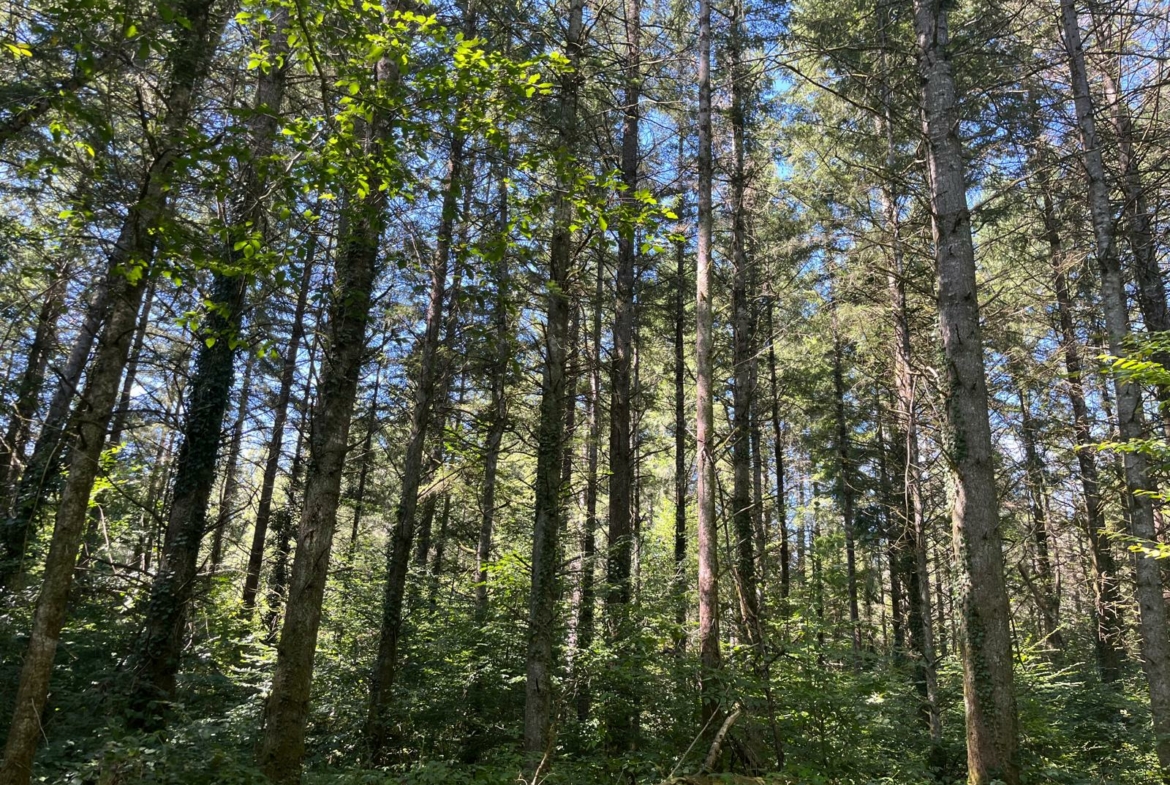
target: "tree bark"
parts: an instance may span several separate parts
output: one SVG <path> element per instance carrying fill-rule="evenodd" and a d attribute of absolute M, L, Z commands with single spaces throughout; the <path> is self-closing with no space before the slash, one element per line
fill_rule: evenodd
<path fill-rule="evenodd" d="M 698 68 L 698 208 L 696 298 L 696 396 L 697 513 L 700 671 L 699 676 L 702 707 L 702 725 L 707 727 L 719 713 L 719 672 L 720 664 L 718 598 L 718 551 L 716 511 L 715 444 L 713 409 L 713 375 L 712 238 L 713 222 L 712 185 L 713 174 L 711 102 L 711 0 L 699 0 Z"/>
<path fill-rule="evenodd" d="M 553 750 L 553 700 L 552 687 L 553 651 L 558 588 L 559 536 L 564 521 L 562 467 L 565 444 L 565 411 L 568 394 L 566 372 L 570 310 L 569 290 L 574 263 L 571 226 L 574 212 L 570 196 L 577 146 L 581 56 L 584 42 L 583 0 L 570 0 L 565 47 L 570 69 L 561 80 L 556 132 L 558 149 L 563 158 L 552 206 L 552 235 L 550 243 L 543 344 L 544 355 L 537 443 L 531 583 L 528 620 L 523 748 L 525 774 L 535 781 L 546 767 Z"/>
<path fill-rule="evenodd" d="M 1097 135 L 1081 36 L 1074 0 L 1061 0 L 1061 20 L 1064 46 L 1068 57 L 1078 129 L 1083 149 L 1083 162 L 1089 185 L 1089 207 L 1092 220 L 1100 279 L 1101 300 L 1110 354 L 1124 356 L 1129 327 L 1124 287 L 1113 230 L 1113 218 L 1100 144 Z M 1157 561 L 1139 553 L 1134 555 L 1135 577 L 1143 667 L 1148 683 L 1159 764 L 1163 781 L 1170 782 L 1170 643 L 1167 639 L 1167 624 L 1160 565 Z M 1143 541 L 1152 542 L 1156 537 L 1152 501 L 1145 492 L 1152 489 L 1143 453 L 1132 451 L 1124 453 L 1124 467 L 1130 511 L 1130 534 Z M 1124 441 L 1145 438 L 1139 387 L 1114 376 L 1119 436 Z"/>
<path fill-rule="evenodd" d="M 951 442 L 947 451 L 955 477 L 953 519 L 955 556 L 959 567 L 958 584 L 967 733 L 968 781 L 973 785 L 987 785 L 998 778 L 1008 785 L 1019 785 L 1018 721 L 1012 669 L 1012 649 L 998 512 L 972 234 L 967 203 L 955 84 L 948 52 L 947 10 L 940 0 L 914 0 L 915 26 L 921 83 L 938 275 L 938 304 L 949 391 L 946 410 Z"/>

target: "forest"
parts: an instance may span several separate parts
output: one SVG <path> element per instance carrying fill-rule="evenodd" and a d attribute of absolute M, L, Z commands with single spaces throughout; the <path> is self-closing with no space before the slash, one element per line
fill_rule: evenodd
<path fill-rule="evenodd" d="M 0 785 L 717 785 L 1167 785 L 1170 770 L 1170 3 L 1149 0 L 0 0 Z"/>

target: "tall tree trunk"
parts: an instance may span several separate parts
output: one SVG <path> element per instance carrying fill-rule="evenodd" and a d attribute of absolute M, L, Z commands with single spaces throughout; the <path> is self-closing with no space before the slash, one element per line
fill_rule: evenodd
<path fill-rule="evenodd" d="M 842 341 L 838 321 L 837 293 L 833 292 L 830 304 L 832 316 L 833 344 L 833 371 L 835 426 L 835 445 L 837 461 L 837 493 L 842 515 L 845 544 L 847 588 L 852 649 L 856 657 L 861 651 L 861 635 L 858 602 L 855 531 L 856 507 L 848 421 L 846 415 Z"/>
<path fill-rule="evenodd" d="M 46 371 L 57 337 L 58 321 L 64 311 L 66 292 L 70 276 L 71 263 L 65 262 L 51 274 L 47 287 L 40 295 L 43 301 L 37 314 L 36 327 L 30 344 L 25 354 L 25 366 L 19 378 L 8 424 L 0 444 L 0 518 L 8 517 L 13 479 L 18 475 L 25 458 L 32 429 L 32 421 L 38 410 Z"/>
<path fill-rule="evenodd" d="M 496 497 L 499 461 L 503 438 L 508 425 L 507 389 L 508 373 L 513 347 L 511 336 L 510 299 L 511 295 L 509 247 L 509 200 L 506 168 L 501 164 L 498 180 L 498 208 L 496 225 L 498 248 L 498 254 L 494 268 L 495 290 L 492 319 L 494 325 L 493 344 L 494 355 L 491 367 L 490 422 L 484 445 L 484 476 L 482 488 L 482 510 L 477 550 L 476 610 L 478 619 L 485 619 L 488 606 L 487 566 L 490 561 L 497 508 Z"/>
<path fill-rule="evenodd" d="M 741 3 L 736 1 L 730 39 L 731 99 L 731 124 L 733 148 L 731 183 L 732 255 L 733 273 L 732 302 L 734 379 L 731 448 L 733 479 L 731 504 L 735 542 L 736 570 L 740 587 L 739 598 L 743 627 L 750 643 L 759 641 L 759 610 L 756 589 L 756 558 L 754 544 L 754 518 L 755 502 L 752 493 L 751 456 L 751 430 L 752 410 L 751 367 L 753 363 L 751 305 L 749 298 L 749 263 L 747 255 L 745 188 L 745 75 L 741 60 Z"/>
<path fill-rule="evenodd" d="M 1017 393 L 1021 410 L 1021 439 L 1024 448 L 1025 470 L 1032 521 L 1032 537 L 1036 561 L 1036 598 L 1046 645 L 1058 652 L 1063 649 L 1063 637 L 1060 630 L 1060 602 L 1059 585 L 1052 564 L 1051 550 L 1044 464 L 1037 445 L 1036 424 L 1031 415 L 1030 402 L 1017 375 Z"/>
<path fill-rule="evenodd" d="M 595 566 L 596 548 L 595 535 L 598 523 L 599 459 L 601 424 L 601 328 L 604 285 L 604 254 L 599 251 L 589 339 L 589 392 L 586 404 L 588 439 L 586 452 L 585 518 L 583 522 L 578 614 L 576 622 L 577 651 L 588 651 L 592 646 L 594 638 L 595 600 Z M 583 723 L 588 719 L 592 703 L 591 687 L 586 679 L 578 679 L 576 708 L 578 720 Z"/>
<path fill-rule="evenodd" d="M 53 494 L 60 483 L 67 421 L 95 340 L 107 318 L 111 307 L 110 276 L 108 271 L 98 283 L 90 298 L 85 317 L 64 365 L 56 371 L 58 381 L 31 455 L 17 484 L 11 513 L 5 517 L 0 535 L 5 555 L 0 560 L 0 585 L 12 589 L 19 587 L 28 568 L 28 547 L 36 537 L 35 524 L 42 503 Z"/>
<path fill-rule="evenodd" d="M 305 331 L 305 318 L 312 279 L 317 244 L 314 237 L 304 262 L 288 344 L 283 362 L 277 397 L 273 410 L 273 420 L 261 484 L 257 510 L 246 569 L 243 592 L 242 613 L 245 618 L 251 618 L 255 606 L 263 560 L 268 527 L 272 512 L 273 496 L 283 448 L 283 439 L 292 389 L 298 364 L 298 355 Z"/>
<path fill-rule="evenodd" d="M 187 416 L 177 460 L 163 553 L 152 585 L 136 667 L 131 701 L 132 723 L 148 728 L 162 723 L 161 705 L 172 700 L 184 642 L 187 612 L 196 578 L 200 546 L 205 533 L 207 510 L 215 479 L 224 418 L 230 402 L 236 352 L 250 276 L 242 271 L 231 275 L 218 271 L 213 278 L 211 304 L 201 334 L 197 338 L 198 352 L 188 393 Z M 231 227 L 224 239 L 224 270 L 246 270 L 249 262 L 240 243 L 258 236 L 263 243 L 266 234 L 265 163 L 273 151 L 284 92 L 286 68 L 282 65 L 260 73 L 250 123 L 250 153 L 242 165 L 240 184 L 231 209 Z M 275 12 L 269 42 L 269 52 L 283 64 L 288 47 L 286 33 L 288 10 L 282 7 Z"/>
<path fill-rule="evenodd" d="M 166 209 L 167 180 L 183 149 L 182 138 L 192 113 L 196 94 L 217 45 L 225 14 L 217 13 L 216 0 L 187 0 L 181 7 L 182 26 L 176 25 L 174 46 L 168 57 L 167 111 L 156 148 L 159 152 L 147 168 L 138 200 L 130 206 L 109 263 L 116 276 L 109 282 L 111 309 L 74 419 L 74 439 L 69 468 L 57 511 L 53 535 L 16 696 L 14 712 L 0 769 L 0 785 L 25 785 L 29 782 L 37 743 L 44 733 L 41 715 L 47 699 L 54 656 L 65 617 L 67 601 L 91 493 L 127 359 L 138 312 L 157 239 L 156 230 Z M 133 279 L 124 271 L 138 269 Z"/>
<path fill-rule="evenodd" d="M 676 273 L 674 307 L 674 443 L 675 450 L 674 485 L 675 518 L 674 525 L 674 563 L 675 621 L 679 628 L 677 650 L 682 653 L 686 638 L 683 628 L 687 613 L 686 591 L 687 523 L 687 500 L 689 481 L 689 465 L 686 453 L 686 430 L 685 388 L 686 366 L 685 347 L 686 317 L 685 294 L 687 287 L 687 278 L 685 268 L 685 243 L 680 239 L 676 249 Z M 680 133 L 680 149 L 684 139 Z"/>
<path fill-rule="evenodd" d="M 290 579 L 286 612 L 277 649 L 277 659 L 257 752 L 259 768 L 277 785 L 296 782 L 300 779 L 315 652 L 345 464 L 349 451 L 349 434 L 363 359 L 381 239 L 386 221 L 387 195 L 376 172 L 372 172 L 364 195 L 349 195 L 339 254 L 335 262 L 335 277 L 323 347 L 324 356 L 309 440 L 309 462 L 295 556 Z M 379 108 L 365 129 L 370 154 L 391 144 L 391 122 Z M 375 65 L 375 82 L 390 85 L 398 80 L 398 65 L 384 57 Z"/>
<path fill-rule="evenodd" d="M 267 606 L 262 625 L 265 630 L 266 641 L 271 644 L 276 642 L 280 633 L 283 610 L 288 601 L 289 568 L 297 531 L 296 522 L 303 511 L 303 489 L 304 451 L 306 436 L 311 427 L 314 404 L 313 397 L 314 371 L 319 343 L 316 336 L 308 352 L 308 368 L 299 402 L 299 414 L 293 458 L 290 466 L 283 505 L 272 516 L 273 540 L 273 557 L 266 595 Z"/>
<path fill-rule="evenodd" d="M 766 314 L 768 334 L 768 358 L 770 385 L 771 421 L 774 444 L 776 498 L 775 507 L 776 524 L 780 543 L 780 594 L 782 599 L 787 599 L 790 594 L 790 548 L 787 522 L 785 477 L 784 440 L 782 421 L 780 415 L 780 394 L 776 366 L 775 339 L 775 294 L 768 297 Z"/>
<path fill-rule="evenodd" d="M 1167 295 L 1153 237 L 1153 218 L 1145 190 L 1134 144 L 1135 133 L 1127 105 L 1112 70 L 1104 67 L 1101 71 L 1109 115 L 1118 147 L 1118 162 L 1121 173 L 1119 182 L 1124 199 L 1124 213 L 1126 217 L 1126 234 L 1131 249 L 1133 278 L 1137 284 L 1137 299 L 1146 331 L 1161 333 L 1170 332 L 1170 309 L 1167 305 Z M 1163 430 L 1170 436 L 1170 389 L 1158 388 L 1155 392 L 1159 399 Z M 1156 352 L 1153 359 L 1165 367 L 1170 368 L 1170 352 Z"/>
<path fill-rule="evenodd" d="M 711 102 L 711 0 L 699 0 L 698 69 L 698 207 L 696 295 L 696 396 L 697 513 L 700 671 L 699 677 L 702 706 L 702 722 L 705 728 L 719 713 L 719 676 L 720 660 L 718 604 L 718 551 L 716 510 L 715 443 L 713 400 L 714 395 L 712 277 L 712 242 L 713 220 L 712 187 L 713 172 Z"/>
<path fill-rule="evenodd" d="M 1108 684 L 1118 680 L 1125 657 L 1124 640 L 1124 624 L 1121 614 L 1120 576 L 1107 531 L 1099 485 L 1099 475 L 1093 447 L 1096 443 L 1091 431 L 1089 412 L 1085 398 L 1083 368 L 1073 317 L 1073 306 L 1065 271 L 1066 262 L 1056 213 L 1046 182 L 1041 181 L 1042 209 L 1045 235 L 1048 243 L 1067 380 L 1067 392 L 1073 415 L 1073 431 L 1086 515 L 1085 522 L 1090 551 L 1094 591 L 1094 637 L 1096 661 L 1102 681 Z"/>
<path fill-rule="evenodd" d="M 606 571 L 608 589 L 606 597 L 607 633 L 610 641 L 622 651 L 629 638 L 629 607 L 632 597 L 631 581 L 636 536 L 635 501 L 636 495 L 632 400 L 633 384 L 637 227 L 632 221 L 624 220 L 619 227 L 616 272 L 614 325 L 612 334 L 609 456 L 610 460 L 609 507 Z M 625 58 L 624 67 L 625 75 L 621 153 L 622 204 L 630 217 L 639 208 L 636 193 L 638 187 L 641 69 L 641 0 L 624 0 Z M 627 748 L 634 743 L 632 732 L 633 722 L 623 701 L 617 701 L 606 723 L 607 745 L 610 749 Z"/>
<path fill-rule="evenodd" d="M 559 552 L 558 539 L 564 519 L 562 474 L 563 452 L 565 448 L 565 410 L 568 394 L 566 372 L 570 310 L 569 288 L 574 264 L 571 226 L 574 212 L 571 198 L 572 170 L 561 170 L 553 200 L 544 332 L 544 357 L 537 442 L 537 464 L 535 482 L 534 521 L 526 662 L 526 683 L 523 743 L 525 773 L 535 781 L 546 767 L 553 750 L 553 636 L 555 631 Z M 556 133 L 559 151 L 566 157 L 565 168 L 575 167 L 578 132 L 578 100 L 582 79 L 580 69 L 584 35 L 583 12 L 584 0 L 570 0 L 565 46 L 570 68 L 561 81 Z"/>
<path fill-rule="evenodd" d="M 396 675 L 406 583 L 417 521 L 420 489 L 427 469 L 424 453 L 429 431 L 437 439 L 441 464 L 442 424 L 445 420 L 450 377 L 446 361 L 441 355 L 447 301 L 447 284 L 454 230 L 459 211 L 459 198 L 463 182 L 465 136 L 460 128 L 461 110 L 456 110 L 454 121 L 434 256 L 431 261 L 429 299 L 423 335 L 419 339 L 418 362 L 408 441 L 403 464 L 400 494 L 393 532 L 387 547 L 387 575 L 385 581 L 379 648 L 371 677 L 369 710 L 365 731 L 367 750 L 373 762 L 382 761 L 389 739 L 388 713 L 392 688 Z M 465 12 L 465 34 L 470 40 L 474 30 L 474 9 L 470 6 Z"/>
<path fill-rule="evenodd" d="M 1089 185 L 1089 207 L 1093 225 L 1100 279 L 1101 299 L 1110 354 L 1123 356 L 1129 328 L 1125 294 L 1113 230 L 1113 218 L 1100 144 L 1097 134 L 1081 36 L 1074 0 L 1060 0 L 1063 38 L 1069 62 L 1074 102 L 1083 151 L 1083 162 Z M 1158 758 L 1163 781 L 1170 782 L 1170 642 L 1167 638 L 1167 623 L 1160 564 L 1155 560 L 1136 552 L 1134 563 L 1143 667 L 1148 682 Z M 1152 501 L 1145 492 L 1151 490 L 1145 457 L 1141 452 L 1131 451 L 1124 454 L 1125 475 L 1130 507 L 1130 534 L 1143 541 L 1152 542 L 1156 537 Z M 1120 439 L 1124 441 L 1145 438 L 1139 387 L 1114 376 L 1114 386 Z"/>
<path fill-rule="evenodd" d="M 253 373 L 256 357 L 255 352 L 249 352 L 240 389 L 236 416 L 234 420 L 223 470 L 223 486 L 220 496 L 216 521 L 213 527 L 213 536 L 208 569 L 209 577 L 217 574 L 222 563 L 225 535 L 231 523 L 241 512 L 237 507 L 240 484 L 238 473 L 238 466 L 242 445 L 244 429 L 251 406 L 251 390 Z"/>
<path fill-rule="evenodd" d="M 953 519 L 955 556 L 959 567 L 959 594 L 969 779 L 971 785 L 988 785 L 997 778 L 1009 785 L 1019 785 L 1018 722 L 1013 679 L 1011 637 L 998 514 L 973 243 L 966 192 L 955 85 L 948 50 L 947 10 L 940 0 L 915 0 L 915 26 L 921 82 L 937 269 L 940 324 L 948 377 L 946 411 L 951 441 L 948 457 L 955 475 Z"/>

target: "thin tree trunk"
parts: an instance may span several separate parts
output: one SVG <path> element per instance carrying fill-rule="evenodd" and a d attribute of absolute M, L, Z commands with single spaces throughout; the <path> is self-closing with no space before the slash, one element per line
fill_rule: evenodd
<path fill-rule="evenodd" d="M 960 568 L 958 589 L 960 605 L 969 780 L 972 785 L 988 785 L 997 778 L 1008 785 L 1019 785 L 1018 722 L 1012 668 L 1012 650 L 995 481 L 973 244 L 960 138 L 955 84 L 948 52 L 947 10 L 940 0 L 914 0 L 916 32 L 936 251 L 940 324 L 949 380 L 946 412 L 953 445 L 949 456 L 955 476 L 953 523 L 956 560 Z"/>
<path fill-rule="evenodd" d="M 1137 298 L 1144 325 L 1148 332 L 1165 333 L 1170 332 L 1170 309 L 1167 305 L 1167 296 L 1153 236 L 1153 217 L 1148 202 L 1134 145 L 1135 134 L 1131 117 L 1114 75 L 1108 67 L 1101 70 L 1109 114 L 1118 147 L 1118 162 L 1121 172 L 1119 184 L 1124 198 L 1124 212 L 1126 216 L 1126 233 L 1132 253 L 1133 278 L 1137 284 Z M 1170 436 L 1170 389 L 1158 388 L 1154 391 L 1159 400 L 1163 430 Z M 1170 368 L 1170 353 L 1162 351 L 1154 354 L 1153 359 L 1164 367 Z"/>
<path fill-rule="evenodd" d="M 134 328 L 157 238 L 155 231 L 166 209 L 168 175 L 181 154 L 181 138 L 191 116 L 195 96 L 216 47 L 225 14 L 216 13 L 216 0 L 188 0 L 181 9 L 185 25 L 176 29 L 176 41 L 168 59 L 167 111 L 157 148 L 159 152 L 147 169 L 138 200 L 130 206 L 110 260 L 111 271 L 147 266 L 133 281 L 123 273 L 109 282 L 111 309 L 73 422 L 74 438 L 69 469 L 56 515 L 54 530 L 19 682 L 0 775 L 0 785 L 28 785 L 37 744 L 44 733 L 41 717 L 48 695 L 54 657 L 65 618 L 68 596 L 91 494 L 133 336 Z"/>
<path fill-rule="evenodd" d="M 632 408 L 636 269 L 636 224 L 623 220 L 618 233 L 614 324 L 612 334 L 609 447 L 610 471 L 606 573 L 608 589 L 606 596 L 607 636 L 620 652 L 629 638 L 629 607 L 633 592 L 631 584 L 636 536 L 636 496 L 633 413 Z M 638 186 L 641 71 L 641 0 L 624 0 L 625 74 L 621 152 L 622 204 L 632 214 L 639 207 L 636 193 Z M 616 701 L 605 724 L 607 747 L 611 749 L 628 748 L 634 743 L 632 718 L 624 701 Z"/>
<path fill-rule="evenodd" d="M 487 566 L 490 562 L 497 508 L 496 496 L 499 461 L 504 434 L 508 426 L 507 390 L 508 370 L 513 348 L 511 336 L 512 322 L 510 315 L 510 272 L 508 252 L 509 234 L 508 187 L 505 168 L 501 166 L 499 175 L 497 225 L 499 249 L 494 271 L 495 285 L 492 319 L 495 328 L 493 338 L 494 357 L 491 369 L 491 382 L 490 423 L 484 446 L 484 476 L 482 490 L 482 511 L 477 548 L 476 614 L 478 619 L 485 620 L 488 607 L 488 573 Z"/>
<path fill-rule="evenodd" d="M 677 650 L 680 655 L 684 649 L 686 637 L 682 629 L 686 621 L 687 609 L 686 595 L 687 519 L 687 498 L 689 482 L 689 465 L 686 453 L 686 433 L 685 384 L 686 371 L 685 340 L 686 320 L 685 293 L 688 285 L 685 268 L 685 243 L 680 239 L 676 249 L 676 274 L 674 308 L 674 439 L 675 452 L 674 481 L 675 510 L 674 537 L 675 622 L 679 627 Z M 680 134 L 680 149 L 683 140 Z"/>
<path fill-rule="evenodd" d="M 311 428 L 314 403 L 312 397 L 314 378 L 314 371 L 319 343 L 315 336 L 308 353 L 308 369 L 300 399 L 299 409 L 300 413 L 296 430 L 296 442 L 290 467 L 283 505 L 273 515 L 273 556 L 266 597 L 267 607 L 263 621 L 267 642 L 271 644 L 276 642 L 280 633 L 283 608 L 287 605 L 290 563 L 297 532 L 296 522 L 303 511 L 303 492 L 304 448 L 307 434 Z"/>
<path fill-rule="evenodd" d="M 588 651 L 593 645 L 596 594 L 595 589 L 595 570 L 597 517 L 599 482 L 598 476 L 601 423 L 601 329 L 604 282 L 604 256 L 599 250 L 589 343 L 590 351 L 589 364 L 590 386 L 586 406 L 587 419 L 589 432 L 586 453 L 585 519 L 583 523 L 581 554 L 580 598 L 576 627 L 578 651 Z M 576 707 L 578 720 L 584 724 L 588 719 L 592 704 L 592 694 L 589 682 L 578 678 Z"/>
<path fill-rule="evenodd" d="M 59 320 L 64 311 L 66 293 L 72 264 L 65 262 L 61 268 L 54 271 L 45 290 L 41 293 L 42 303 L 37 315 L 36 328 L 25 356 L 25 366 L 16 385 L 16 393 L 9 422 L 0 445 L 0 517 L 7 518 L 12 497 L 12 485 L 23 464 L 32 430 L 32 421 L 38 409 L 49 359 L 54 350 Z"/>
<path fill-rule="evenodd" d="M 732 518 L 735 540 L 736 570 L 740 586 L 739 599 L 743 626 L 749 642 L 754 644 L 759 641 L 759 611 L 756 587 L 756 568 L 754 512 L 757 501 L 752 494 L 751 441 L 752 410 L 751 367 L 753 363 L 751 305 L 749 299 L 749 263 L 746 250 L 745 159 L 745 133 L 746 111 L 744 89 L 745 76 L 741 61 L 741 5 L 736 1 L 730 42 L 731 80 L 731 124 L 733 148 L 733 167 L 731 178 L 732 257 L 733 271 L 732 301 L 734 378 L 731 453 L 733 472 L 732 499 Z"/>
<path fill-rule="evenodd" d="M 379 648 L 371 677 L 369 710 L 365 730 L 365 740 L 371 760 L 379 763 L 386 752 L 390 730 L 388 718 L 392 688 L 396 676 L 406 582 L 418 516 L 419 494 L 427 467 L 423 459 L 429 431 L 436 440 L 441 464 L 442 424 L 445 420 L 449 380 L 446 360 L 441 355 L 445 324 L 444 309 L 454 301 L 446 298 L 453 234 L 459 211 L 459 197 L 463 182 L 465 136 L 458 126 L 463 111 L 456 109 L 446 174 L 435 253 L 431 261 L 429 298 L 424 333 L 419 339 L 417 372 L 409 435 L 403 463 L 400 498 L 396 509 L 395 524 L 387 549 L 387 575 L 385 581 Z M 465 33 L 470 39 L 474 30 L 474 7 L 465 10 Z M 432 502 L 427 504 L 433 515 Z"/>
<path fill-rule="evenodd" d="M 790 570 L 790 549 L 786 505 L 785 466 L 782 421 L 780 415 L 780 394 L 776 366 L 774 309 L 775 311 L 775 296 L 769 296 L 767 304 L 768 358 L 770 385 L 771 411 L 771 421 L 774 443 L 776 497 L 775 512 L 780 548 L 780 597 L 785 600 L 789 597 L 791 581 Z"/>
<path fill-rule="evenodd" d="M 381 384 L 382 366 L 379 362 L 375 375 L 375 380 L 368 409 L 365 435 L 363 441 L 359 474 L 354 501 L 354 511 L 348 548 L 348 558 L 353 559 L 360 531 L 360 526 L 363 515 L 369 471 L 374 462 L 372 449 L 374 436 L 378 428 L 378 400 Z"/>
<path fill-rule="evenodd" d="M 1090 551 L 1094 591 L 1094 639 L 1097 664 L 1102 681 L 1108 684 L 1118 680 L 1125 657 L 1124 640 L 1124 624 L 1121 614 L 1120 577 L 1108 535 L 1099 488 L 1099 474 L 1093 446 L 1096 442 L 1092 435 L 1083 382 L 1083 367 L 1073 317 L 1073 304 L 1068 288 L 1063 248 L 1055 209 L 1045 181 L 1041 181 L 1042 207 L 1045 234 L 1048 241 L 1067 380 L 1067 392 L 1073 415 L 1073 431 L 1086 515 L 1085 522 Z"/>
<path fill-rule="evenodd" d="M 1093 224 L 1101 291 L 1101 304 L 1104 315 L 1110 353 L 1116 356 L 1124 355 L 1129 326 L 1124 288 L 1114 235 L 1110 193 L 1097 134 L 1081 36 L 1074 0 L 1060 0 L 1063 40 L 1068 55 L 1074 100 L 1089 189 L 1089 206 Z M 1134 556 L 1134 564 L 1143 668 L 1148 682 L 1158 758 L 1163 781 L 1170 782 L 1170 642 L 1167 638 L 1167 624 L 1160 563 L 1137 552 Z M 1129 451 L 1123 455 L 1131 518 L 1130 533 L 1141 541 L 1152 542 L 1156 537 L 1152 502 L 1146 492 L 1151 489 L 1145 456 L 1141 452 Z M 1145 438 L 1139 387 L 1114 376 L 1119 436 L 1124 441 Z"/>
<path fill-rule="evenodd" d="M 272 507 L 274 491 L 282 453 L 284 429 L 287 421 L 288 409 L 297 366 L 300 347 L 304 337 L 308 297 L 311 286 L 317 244 L 314 237 L 304 262 L 288 344 L 282 368 L 278 392 L 273 411 L 273 421 L 261 483 L 260 494 L 246 569 L 243 592 L 242 613 L 245 618 L 251 618 L 255 605 Z"/>
<path fill-rule="evenodd" d="M 715 501 L 716 485 L 714 452 L 716 437 L 713 418 L 714 370 L 713 364 L 712 243 L 713 218 L 712 189 L 713 174 L 710 65 L 711 61 L 711 0 L 699 0 L 698 68 L 698 216 L 696 294 L 696 450 L 697 457 L 698 567 L 700 669 L 699 675 L 703 726 L 708 727 L 719 713 L 719 674 L 720 664 L 718 598 L 718 560 Z"/>
<path fill-rule="evenodd" d="M 537 464 L 535 481 L 534 522 L 526 662 L 526 682 L 523 745 L 525 775 L 536 781 L 553 753 L 554 704 L 552 690 L 553 652 L 558 588 L 559 536 L 564 520 L 562 470 L 565 441 L 565 410 L 568 394 L 566 372 L 570 310 L 569 288 L 574 260 L 571 226 L 574 212 L 570 196 L 572 185 L 567 171 L 560 174 L 551 209 L 552 219 L 544 332 L 544 357 L 537 442 Z M 558 147 L 571 157 L 576 151 L 578 134 L 578 98 L 582 80 L 579 71 L 584 40 L 583 0 L 570 0 L 565 47 L 571 70 L 562 78 L 557 120 Z"/>
<path fill-rule="evenodd" d="M 833 371 L 835 426 L 835 447 L 837 456 L 837 491 L 842 515 L 845 540 L 847 588 L 852 651 L 855 657 L 860 654 L 861 637 L 858 601 L 855 532 L 856 504 L 852 462 L 850 452 L 849 428 L 846 416 L 843 359 L 843 350 L 838 321 L 836 295 L 834 291 L 830 304 L 832 315 L 833 345 Z"/>
<path fill-rule="evenodd" d="M 90 299 L 85 318 L 64 365 L 56 371 L 58 382 L 32 453 L 17 484 L 11 514 L 5 518 L 1 535 L 5 558 L 0 559 L 0 585 L 12 589 L 19 587 L 28 568 L 28 547 L 36 536 L 35 526 L 41 505 L 59 487 L 65 442 L 64 436 L 72 404 L 79 386 L 96 337 L 106 320 L 111 306 L 110 276 L 108 271 L 99 282 Z"/>
<path fill-rule="evenodd" d="M 151 312 L 155 295 L 157 290 L 158 280 L 157 276 L 151 279 L 145 294 L 138 318 L 138 324 L 124 375 L 118 404 L 110 428 L 108 440 L 111 445 L 120 445 L 130 411 L 133 394 L 146 337 L 151 321 Z"/>
<path fill-rule="evenodd" d="M 210 576 L 216 575 L 222 564 L 225 535 L 227 530 L 240 511 L 237 507 L 240 484 L 238 473 L 238 467 L 243 437 L 244 427 L 250 410 L 252 378 L 256 357 L 255 352 L 249 352 L 241 384 L 237 411 L 232 430 L 223 470 L 223 486 L 219 501 L 219 507 L 214 528 L 208 571 Z"/>
<path fill-rule="evenodd" d="M 1036 574 L 1039 606 L 1045 643 L 1057 652 L 1063 649 L 1063 637 L 1060 630 L 1060 594 L 1052 563 L 1046 490 L 1047 486 L 1043 462 L 1037 446 L 1036 427 L 1031 415 L 1029 400 L 1018 377 L 1017 392 L 1021 409 L 1021 440 L 1024 446 L 1025 468 L 1032 521 L 1032 536 L 1036 560 Z"/>

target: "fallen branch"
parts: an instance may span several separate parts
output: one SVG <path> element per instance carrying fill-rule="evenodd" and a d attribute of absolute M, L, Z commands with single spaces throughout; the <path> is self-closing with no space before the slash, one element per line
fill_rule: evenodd
<path fill-rule="evenodd" d="M 725 738 L 732 727 L 743 712 L 738 708 L 726 718 L 713 740 L 707 756 L 702 767 L 701 771 L 706 772 L 710 771 L 715 765 L 718 759 Z"/>

